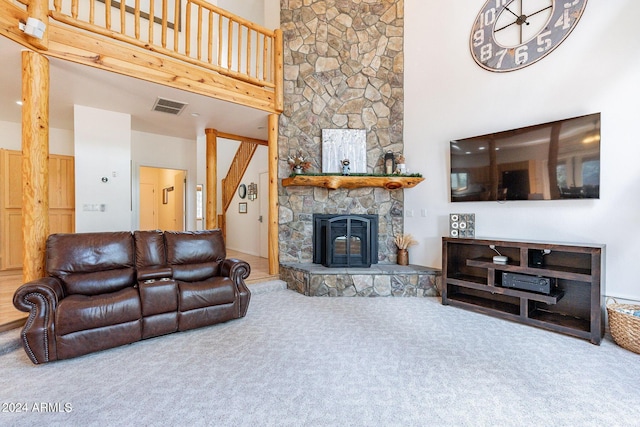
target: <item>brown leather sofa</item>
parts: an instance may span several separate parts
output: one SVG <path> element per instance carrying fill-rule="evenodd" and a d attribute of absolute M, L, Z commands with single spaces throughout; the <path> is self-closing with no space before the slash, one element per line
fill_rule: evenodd
<path fill-rule="evenodd" d="M 22 285 L 14 295 L 14 305 L 20 310 L 30 313 L 21 335 L 23 346 L 31 361 L 36 364 L 75 357 L 152 337 L 214 324 L 245 316 L 250 300 L 250 292 L 244 282 L 250 272 L 250 265 L 244 261 L 226 258 L 226 251 L 221 230 L 212 230 L 189 232 L 164 232 L 152 231 L 52 234 L 46 241 L 46 268 L 48 276 Z"/>

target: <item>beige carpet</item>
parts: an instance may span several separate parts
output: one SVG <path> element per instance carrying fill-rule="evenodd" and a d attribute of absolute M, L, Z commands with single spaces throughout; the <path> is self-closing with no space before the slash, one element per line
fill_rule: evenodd
<path fill-rule="evenodd" d="M 633 426 L 640 420 L 640 356 L 614 345 L 608 336 L 599 347 L 582 340 L 442 305 L 437 298 L 333 298 L 307 297 L 283 288 L 282 282 L 271 282 L 271 289 L 256 284 L 247 316 L 224 324 L 152 339 L 74 359 L 34 367 L 20 348 L 0 355 L 0 403 L 26 405 L 23 412 L 0 412 L 0 425 L 125 426 L 540 426 Z M 33 411 L 44 403 L 49 412 Z"/>

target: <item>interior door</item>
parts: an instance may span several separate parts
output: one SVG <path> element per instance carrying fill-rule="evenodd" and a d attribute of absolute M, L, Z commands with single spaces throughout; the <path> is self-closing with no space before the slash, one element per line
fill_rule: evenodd
<path fill-rule="evenodd" d="M 157 210 L 156 209 L 157 202 L 156 193 L 157 195 L 156 185 L 152 183 L 140 183 L 140 230 L 154 230 L 158 228 Z"/>

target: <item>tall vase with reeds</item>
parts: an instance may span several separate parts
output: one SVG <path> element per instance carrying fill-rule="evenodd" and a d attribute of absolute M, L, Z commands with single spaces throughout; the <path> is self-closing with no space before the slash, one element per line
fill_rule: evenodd
<path fill-rule="evenodd" d="M 397 265 L 409 265 L 409 260 L 408 247 L 418 244 L 418 241 L 414 239 L 411 234 L 400 234 L 396 235 L 394 241 L 398 249 L 397 254 Z"/>

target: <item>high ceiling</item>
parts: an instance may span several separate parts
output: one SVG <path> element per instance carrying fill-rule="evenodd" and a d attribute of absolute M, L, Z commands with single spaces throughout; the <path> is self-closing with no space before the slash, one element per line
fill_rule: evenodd
<path fill-rule="evenodd" d="M 131 114 L 132 130 L 193 140 L 204 133 L 204 128 L 212 128 L 224 132 L 254 138 L 267 139 L 267 112 L 175 89 L 133 78 L 50 57 L 50 128 L 73 130 L 73 108 L 74 104 L 117 112 Z M 21 107 L 15 103 L 21 99 L 21 52 L 24 47 L 0 35 L 0 55 L 2 66 L 0 70 L 0 121 L 21 122 Z M 158 96 L 189 104 L 182 113 L 176 116 L 151 110 Z"/>

